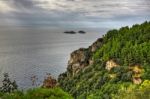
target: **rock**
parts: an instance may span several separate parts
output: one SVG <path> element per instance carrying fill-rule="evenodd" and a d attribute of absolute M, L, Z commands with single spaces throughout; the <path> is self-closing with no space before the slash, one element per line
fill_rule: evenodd
<path fill-rule="evenodd" d="M 79 31 L 78 32 L 78 33 L 83 34 L 87 33 L 86 32 L 81 30 Z"/>
<path fill-rule="evenodd" d="M 68 65 L 70 65 L 74 64 L 78 62 L 82 63 L 83 61 L 84 63 L 87 57 L 87 55 L 85 55 L 89 53 L 86 53 L 86 48 L 85 50 L 85 48 L 80 48 L 80 49 L 75 51 L 71 53 L 70 60 L 68 61 Z"/>
<path fill-rule="evenodd" d="M 131 65 L 129 69 L 133 72 L 132 79 L 132 80 L 134 84 L 138 84 L 142 83 L 142 81 L 141 77 L 143 69 L 142 68 L 140 65 L 133 65 L 132 67 Z"/>
<path fill-rule="evenodd" d="M 71 72 L 72 72 L 73 75 L 77 73 L 82 69 L 88 65 L 89 55 L 88 51 L 86 51 L 88 50 L 84 48 L 80 48 L 80 49 L 75 51 L 71 53 L 70 60 L 68 62 L 68 68 L 67 69 Z"/>
<path fill-rule="evenodd" d="M 139 65 L 135 65 L 135 67 L 134 65 L 132 69 L 135 74 L 141 74 L 142 72 L 142 67 Z"/>
<path fill-rule="evenodd" d="M 93 53 L 99 48 L 102 46 L 103 39 L 101 38 L 100 38 L 90 46 L 88 47 L 90 48 L 81 48 L 71 53 L 70 58 L 68 62 L 67 72 L 68 70 L 73 76 L 78 73 L 78 72 L 84 68 L 89 65 L 91 65 L 95 62 L 91 59 L 92 52 Z"/>
<path fill-rule="evenodd" d="M 101 47 L 103 43 L 103 39 L 102 38 L 98 38 L 100 39 L 96 39 L 98 40 L 92 44 L 89 48 L 91 52 L 95 52 L 97 49 Z"/>
<path fill-rule="evenodd" d="M 92 59 L 89 60 L 89 65 L 92 65 L 94 62 L 94 60 Z"/>
<path fill-rule="evenodd" d="M 134 84 L 138 84 L 142 83 L 142 82 L 141 78 L 137 77 L 133 77 L 133 82 Z"/>
<path fill-rule="evenodd" d="M 68 34 L 76 34 L 76 32 L 72 31 L 66 31 L 63 33 Z"/>
<path fill-rule="evenodd" d="M 66 71 L 67 76 L 70 76 L 70 73 L 72 77 L 73 76 L 78 73 L 78 72 L 82 70 L 86 67 L 93 64 L 94 62 L 92 59 L 92 53 L 93 53 L 99 48 L 102 46 L 103 40 L 104 39 L 100 38 L 90 46 L 88 47 L 90 48 L 81 48 L 71 53 L 69 61 L 68 60 L 67 73 Z M 62 78 L 62 74 L 61 77 L 59 78 Z"/>
<path fill-rule="evenodd" d="M 119 66 L 115 61 L 111 59 L 112 60 L 110 60 L 106 62 L 106 65 L 105 70 L 106 68 L 109 72 L 112 68 Z"/>

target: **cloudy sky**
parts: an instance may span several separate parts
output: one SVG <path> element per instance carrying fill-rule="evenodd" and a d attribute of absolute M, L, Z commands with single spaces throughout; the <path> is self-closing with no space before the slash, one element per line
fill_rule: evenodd
<path fill-rule="evenodd" d="M 0 26 L 39 26 L 60 27 L 73 27 L 77 28 L 81 27 L 86 28 L 90 28 L 109 27 L 114 27 L 124 25 L 130 25 L 136 23 L 140 23 L 146 20 L 150 20 L 150 0 L 0 0 Z"/>

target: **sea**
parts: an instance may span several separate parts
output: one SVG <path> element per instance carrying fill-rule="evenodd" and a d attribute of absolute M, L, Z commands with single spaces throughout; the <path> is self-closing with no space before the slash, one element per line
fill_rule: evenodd
<path fill-rule="evenodd" d="M 53 77 L 57 78 L 59 74 L 65 72 L 67 67 L 67 63 L 69 59 L 70 55 L 71 52 L 80 48 L 86 48 L 92 44 L 98 38 L 102 37 L 108 29 L 100 29 L 96 31 L 94 30 L 96 29 L 85 29 L 83 30 L 87 32 L 84 34 L 78 34 L 80 33 L 72 34 L 67 34 L 63 33 L 64 31 L 69 30 L 77 31 L 81 29 L 65 29 L 55 28 L 55 29 L 47 27 L 46 28 L 28 27 L 3 27 L 5 28 L 0 28 L 0 85 L 2 85 L 3 75 L 4 73 L 8 73 L 11 80 L 15 80 L 20 89 L 26 89 L 36 87 L 42 85 L 42 83 L 47 74 L 51 74 Z"/>

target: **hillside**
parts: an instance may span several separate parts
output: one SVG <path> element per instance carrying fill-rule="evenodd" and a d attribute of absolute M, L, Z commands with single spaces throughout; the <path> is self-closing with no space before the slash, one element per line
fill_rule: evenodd
<path fill-rule="evenodd" d="M 71 53 L 68 63 L 67 71 L 59 75 L 58 80 L 54 79 L 49 73 L 43 82 L 43 85 L 38 88 L 29 89 L 23 92 L 19 90 L 15 81 L 10 81 L 8 73 L 4 73 L 4 79 L 0 88 L 0 99 L 74 99 L 132 99 L 150 99 L 150 22 L 145 22 L 139 25 L 137 24 L 130 27 L 123 27 L 118 30 L 114 29 L 109 31 L 101 38 L 97 39 L 97 41 L 92 44 L 89 48 L 81 48 Z"/>
<path fill-rule="evenodd" d="M 123 27 L 118 30 L 114 29 L 109 31 L 101 38 L 100 38 L 88 48 L 81 48 L 71 53 L 70 59 L 68 63 L 67 71 L 59 76 L 58 80 L 60 87 L 71 94 L 74 98 L 81 99 L 112 99 L 110 98 L 117 99 L 150 99 L 150 22 L 144 22 L 143 24 L 137 25 L 139 24 L 134 25 L 131 27 L 125 26 L 127 27 Z"/>

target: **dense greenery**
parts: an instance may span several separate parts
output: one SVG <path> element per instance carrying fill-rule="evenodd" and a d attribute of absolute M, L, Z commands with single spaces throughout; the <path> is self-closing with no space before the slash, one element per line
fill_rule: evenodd
<path fill-rule="evenodd" d="M 95 52 L 91 53 L 91 57 L 94 61 L 94 64 L 88 66 L 83 69 L 78 73 L 76 75 L 72 76 L 69 71 L 68 71 L 62 75 L 65 75 L 58 80 L 60 84 L 63 89 L 71 94 L 76 98 L 81 99 L 112 99 L 110 98 L 119 99 L 127 98 L 132 99 L 146 99 L 143 97 L 149 97 L 150 99 L 150 96 L 146 96 L 150 94 L 150 84 L 145 87 L 142 89 L 139 88 L 144 84 L 145 84 L 145 81 L 150 82 L 150 22 L 144 22 L 144 23 L 140 25 L 136 24 L 131 27 L 126 26 L 117 30 L 116 29 L 108 31 L 103 37 L 103 43 L 101 47 Z M 111 59 L 115 61 L 120 66 L 114 68 L 109 71 L 105 69 L 106 67 L 106 62 Z M 131 70 L 132 65 L 136 67 L 137 64 L 140 68 L 140 74 L 136 74 L 132 68 Z M 133 84 L 133 79 L 137 78 L 143 81 L 141 84 Z M 129 89 L 132 91 L 127 91 Z"/>
<path fill-rule="evenodd" d="M 59 84 L 59 87 L 49 88 L 51 89 L 42 88 L 38 88 L 30 89 L 24 92 L 17 90 L 17 86 L 15 82 L 12 82 L 9 78 L 8 74 L 4 75 L 3 85 L 0 89 L 0 99 L 72 99 L 72 95 L 76 99 L 150 99 L 150 22 L 146 22 L 140 25 L 137 24 L 130 27 L 127 26 L 119 29 L 120 30 L 111 30 L 106 33 L 100 41 L 101 46 L 94 52 L 90 52 L 88 48 L 85 50 L 88 55 L 89 59 L 93 59 L 93 64 L 82 68 L 79 72 L 74 75 L 73 76 L 69 70 L 62 74 L 60 76 L 58 80 Z M 113 60 L 117 65 L 109 70 L 106 68 L 106 64 L 109 60 Z"/>
<path fill-rule="evenodd" d="M 120 88 L 122 89 L 119 89 L 119 94 L 118 95 L 114 95 L 113 98 L 116 99 L 150 99 L 150 93 L 149 95 L 150 91 L 150 80 L 145 80 L 137 89 L 135 85 L 130 85 L 128 88 L 124 89 Z"/>
<path fill-rule="evenodd" d="M 38 88 L 27 90 L 26 92 L 16 91 L 9 93 L 2 93 L 1 91 L 0 96 L 0 98 L 3 99 L 71 99 L 73 98 L 61 89 L 56 87 L 57 88 L 48 89 L 42 88 Z"/>
<path fill-rule="evenodd" d="M 102 59 L 102 61 L 105 61 L 111 58 L 113 58 L 118 59 L 121 64 L 124 65 L 137 64 L 137 63 L 141 64 L 150 63 L 150 28 L 150 23 L 148 22 L 146 22 L 140 25 L 137 24 L 130 28 L 127 26 L 122 28 L 118 30 L 114 30 L 108 31 L 108 33 L 103 37 L 104 41 L 104 43 L 103 47 L 98 50 L 94 55 L 95 60 L 100 59 Z"/>

